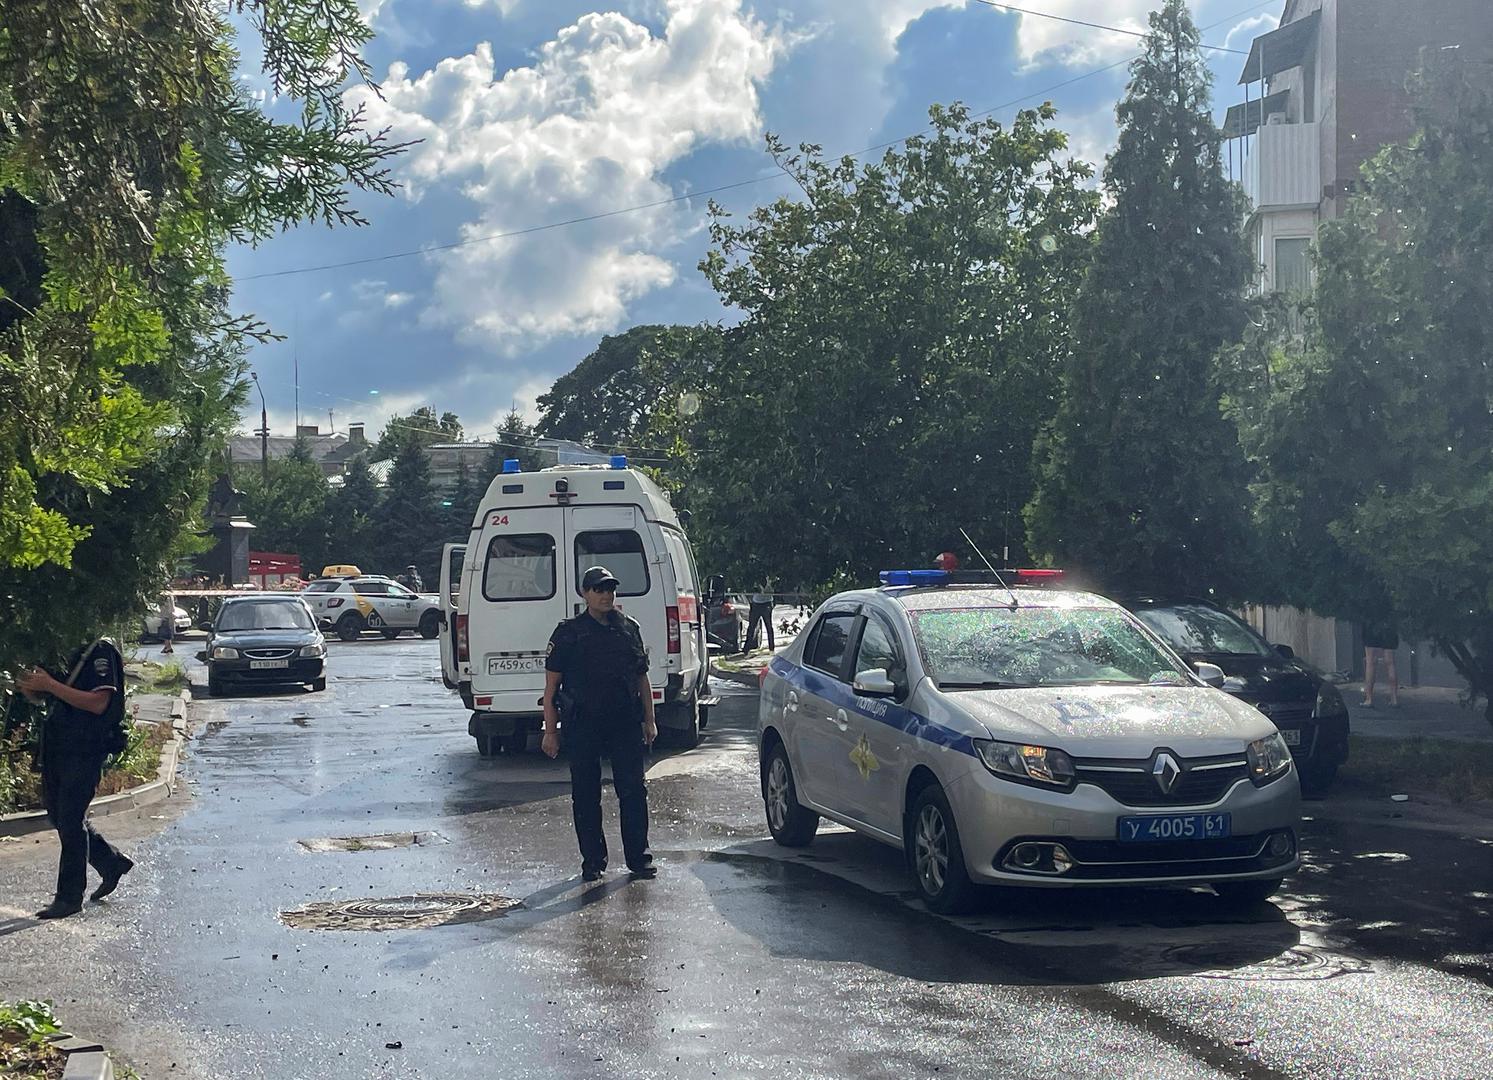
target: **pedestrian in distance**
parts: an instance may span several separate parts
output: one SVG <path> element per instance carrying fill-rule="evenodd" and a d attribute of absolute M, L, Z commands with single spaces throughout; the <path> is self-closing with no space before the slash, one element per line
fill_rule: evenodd
<path fill-rule="evenodd" d="M 416 566 L 414 565 L 408 565 L 405 569 L 404 580 L 408 587 L 417 592 L 423 592 L 423 580 Z"/>
<path fill-rule="evenodd" d="M 746 641 L 745 652 L 750 653 L 756 649 L 759 640 L 758 631 L 759 626 L 765 627 L 768 648 L 771 652 L 776 650 L 772 616 L 774 600 L 773 582 L 770 578 L 765 580 L 761 588 L 749 596 L 749 620 Z"/>
<path fill-rule="evenodd" d="M 113 892 L 135 863 L 110 845 L 85 819 L 108 756 L 122 752 L 125 744 L 123 662 L 118 648 L 107 639 L 100 639 L 74 653 L 67 675 L 61 679 L 38 667 L 20 675 L 16 684 L 33 704 L 51 697 L 51 708 L 42 723 L 40 758 L 44 804 L 62 845 L 54 900 L 36 915 L 41 919 L 63 918 L 80 912 L 90 864 L 102 880 L 91 898 L 98 901 Z"/>
<path fill-rule="evenodd" d="M 1389 703 L 1391 707 L 1398 707 L 1398 684 L 1395 653 L 1399 646 L 1399 637 L 1397 628 L 1392 618 L 1381 617 L 1366 623 L 1363 632 L 1365 651 L 1365 667 L 1362 708 L 1374 709 L 1374 687 L 1378 662 L 1384 661 L 1389 687 Z"/>
<path fill-rule="evenodd" d="M 163 594 L 160 605 L 160 632 L 163 644 L 161 649 L 162 655 L 169 655 L 174 653 L 173 645 L 175 629 L 175 599 L 173 593 L 168 586 L 167 591 Z"/>
<path fill-rule="evenodd" d="M 656 874 L 648 844 L 648 811 L 644 773 L 646 753 L 658 734 L 648 673 L 649 657 L 637 622 L 614 608 L 619 579 L 603 566 L 586 569 L 581 579 L 586 610 L 557 626 L 548 644 L 542 749 L 552 759 L 559 754 L 559 723 L 563 720 L 572 781 L 572 807 L 584 882 L 598 881 L 607 866 L 608 854 L 601 814 L 601 758 L 609 757 L 619 810 L 625 863 L 634 878 L 653 878 Z"/>

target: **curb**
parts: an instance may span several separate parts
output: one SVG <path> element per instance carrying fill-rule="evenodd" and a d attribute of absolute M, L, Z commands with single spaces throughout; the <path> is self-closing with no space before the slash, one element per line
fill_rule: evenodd
<path fill-rule="evenodd" d="M 169 711 L 174 731 L 172 739 L 163 746 L 156 779 L 125 791 L 95 799 L 89 806 L 89 817 L 100 818 L 135 811 L 165 800 L 175 793 L 176 772 L 185 735 L 186 704 L 190 697 L 190 690 L 182 690 L 170 704 Z M 0 836 L 19 836 L 51 828 L 45 809 L 0 815 Z"/>
<path fill-rule="evenodd" d="M 112 1062 L 107 1053 L 95 1051 L 71 1053 L 67 1058 L 62 1080 L 114 1080 L 115 1074 Z"/>
<path fill-rule="evenodd" d="M 712 663 L 708 671 L 711 676 L 754 688 L 760 686 L 756 673 L 724 671 Z"/>

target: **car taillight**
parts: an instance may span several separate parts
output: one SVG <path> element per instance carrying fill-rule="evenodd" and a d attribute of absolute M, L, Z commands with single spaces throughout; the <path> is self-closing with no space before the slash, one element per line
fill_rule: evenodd
<path fill-rule="evenodd" d="M 340 607 L 344 602 L 343 598 L 339 597 L 333 597 L 327 600 L 327 607 L 330 609 L 334 609 Z"/>
<path fill-rule="evenodd" d="M 769 666 L 765 663 L 759 670 L 758 675 L 760 689 L 764 683 L 769 670 Z"/>
<path fill-rule="evenodd" d="M 679 654 L 681 650 L 681 640 L 679 610 L 678 606 L 666 606 L 666 615 L 667 649 L 668 654 Z"/>
<path fill-rule="evenodd" d="M 467 614 L 457 614 L 455 620 L 455 632 L 456 654 L 458 662 L 469 662 L 468 618 Z"/>
<path fill-rule="evenodd" d="M 735 613 L 735 607 L 731 602 L 727 601 L 721 604 L 720 610 L 722 615 L 731 615 Z"/>

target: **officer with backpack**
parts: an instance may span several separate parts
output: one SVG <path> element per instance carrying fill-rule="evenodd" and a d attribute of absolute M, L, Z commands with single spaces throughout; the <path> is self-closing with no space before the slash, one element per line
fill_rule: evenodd
<path fill-rule="evenodd" d="M 45 694 L 54 700 L 42 727 L 41 761 L 43 796 L 50 820 L 58 832 L 61 848 L 57 886 L 53 902 L 36 914 L 39 919 L 63 918 L 81 912 L 88 865 L 92 865 L 102 880 L 91 899 L 98 900 L 111 893 L 135 864 L 110 845 L 85 819 L 108 755 L 122 752 L 125 744 L 123 662 L 118 648 L 105 638 L 77 651 L 71 659 L 66 677 L 61 679 L 37 667 L 19 676 L 17 686 L 35 703 Z"/>

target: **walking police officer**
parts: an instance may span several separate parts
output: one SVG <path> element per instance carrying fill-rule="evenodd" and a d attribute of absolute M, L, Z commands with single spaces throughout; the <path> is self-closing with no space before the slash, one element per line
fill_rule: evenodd
<path fill-rule="evenodd" d="M 546 667 L 543 751 L 553 759 L 559 752 L 557 695 L 565 695 L 565 733 L 571 768 L 573 814 L 585 881 L 597 881 L 606 867 L 608 856 L 601 815 L 601 757 L 610 757 L 626 863 L 634 878 L 652 878 L 657 874 L 648 847 L 648 812 L 644 777 L 646 746 L 652 744 L 657 734 L 648 669 L 648 656 L 637 622 L 614 609 L 618 580 L 606 567 L 587 568 L 581 582 L 587 610 L 559 624 L 550 639 Z"/>
<path fill-rule="evenodd" d="M 42 919 L 63 918 L 80 912 L 86 884 L 87 866 L 91 864 L 103 880 L 91 897 L 96 901 L 113 892 L 121 879 L 135 864 L 115 849 L 86 821 L 86 813 L 95 793 L 107 754 L 119 751 L 124 711 L 123 665 L 119 650 L 105 638 L 75 653 L 65 682 L 37 667 L 17 679 L 19 688 L 33 701 L 45 693 L 55 699 L 42 731 L 41 763 L 44 802 L 61 844 L 58 879 L 53 902 L 36 915 Z"/>

